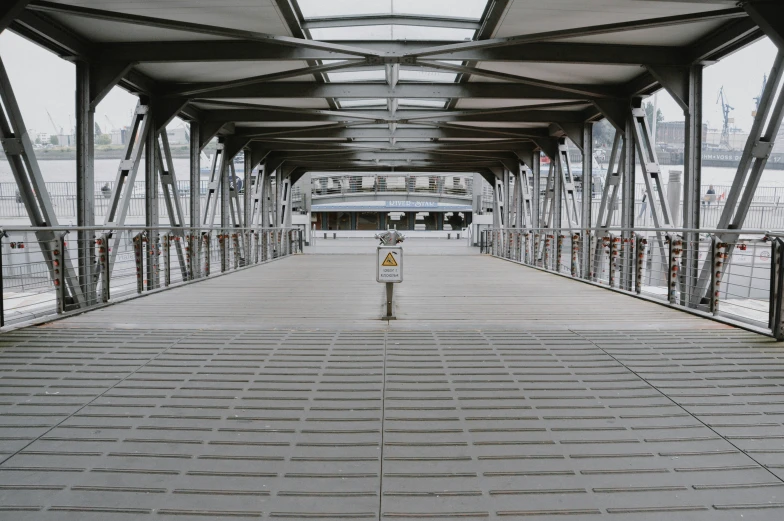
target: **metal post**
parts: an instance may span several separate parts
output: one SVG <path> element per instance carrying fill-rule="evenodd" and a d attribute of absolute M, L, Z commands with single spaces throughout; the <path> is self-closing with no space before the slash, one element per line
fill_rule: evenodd
<path fill-rule="evenodd" d="M 109 259 L 109 255 L 108 253 L 110 234 L 106 233 L 96 241 L 98 248 L 97 247 L 102 282 L 101 297 L 102 303 L 108 303 L 110 299 L 110 280 Z"/>
<path fill-rule="evenodd" d="M 138 295 L 142 293 L 144 288 L 144 262 L 143 233 L 139 233 L 133 237 L 134 249 L 134 254 L 136 269 L 137 291 Z"/>
<path fill-rule="evenodd" d="M 703 125 L 703 64 L 690 66 L 689 75 L 688 110 L 684 112 L 685 120 L 684 170 L 683 188 L 683 206 L 682 227 L 689 229 L 698 229 L 701 225 L 701 204 L 700 200 L 702 157 Z M 683 260 L 684 298 L 685 304 L 695 308 L 702 296 L 697 286 L 697 280 L 699 265 L 699 234 L 688 232 L 684 234 L 685 250 L 685 256 Z M 677 208 L 670 208 L 676 216 Z"/>
<path fill-rule="evenodd" d="M 253 170 L 255 165 L 252 164 L 251 153 L 250 149 L 244 149 L 244 175 L 242 199 L 243 199 L 243 213 L 242 226 L 248 229 L 252 229 L 252 199 L 253 189 L 252 191 Z M 251 264 L 251 238 L 249 234 L 242 230 L 243 240 L 243 248 L 245 265 Z M 257 174 L 257 183 L 260 179 Z"/>
<path fill-rule="evenodd" d="M 626 126 L 624 134 L 624 143 L 625 147 L 623 177 L 621 187 L 621 226 L 627 230 L 622 233 L 622 239 L 630 239 L 631 235 L 630 229 L 634 228 L 635 192 L 635 169 L 634 120 L 630 113 L 626 120 Z M 622 248 L 623 254 L 620 258 L 620 287 L 627 290 L 631 290 L 631 277 L 633 265 L 633 258 L 628 253 L 628 247 L 629 243 L 624 241 Z"/>
<path fill-rule="evenodd" d="M 76 174 L 76 206 L 77 226 L 84 227 L 95 226 L 94 170 L 93 166 L 94 148 L 94 112 L 91 108 L 90 97 L 90 65 L 82 60 L 76 62 Z M 88 306 L 96 301 L 95 286 L 97 275 L 94 271 L 96 262 L 95 253 L 95 239 L 94 232 L 80 229 L 77 234 L 78 268 L 78 279 Z"/>
<path fill-rule="evenodd" d="M 204 268 L 203 277 L 209 277 L 210 273 L 211 252 L 210 243 L 211 239 L 210 234 L 212 232 L 203 232 L 204 249 L 203 247 L 205 261 L 204 262 Z"/>
<path fill-rule="evenodd" d="M 583 132 L 583 161 L 582 184 L 582 213 L 580 221 L 582 225 L 580 257 L 583 277 L 585 278 L 590 271 L 590 229 L 592 225 L 593 174 L 593 122 L 584 123 Z"/>
<path fill-rule="evenodd" d="M 668 291 L 668 300 L 670 304 L 675 304 L 677 301 L 678 274 L 679 270 L 680 259 L 682 252 L 682 240 L 677 236 L 669 236 L 669 244 L 668 253 L 669 258 L 667 279 Z"/>
<path fill-rule="evenodd" d="M 65 312 L 67 308 L 66 298 L 67 294 L 65 274 L 65 240 L 64 242 L 65 233 L 58 232 L 52 247 L 54 271 L 54 284 L 55 288 L 57 313 L 61 314 Z"/>
<path fill-rule="evenodd" d="M 171 282 L 171 257 L 170 253 L 171 247 L 171 241 L 173 237 L 171 233 L 167 233 L 162 236 L 163 255 L 164 267 L 164 283 L 165 287 L 170 286 Z"/>
<path fill-rule="evenodd" d="M 189 160 L 190 158 L 190 190 L 189 195 L 190 225 L 191 229 L 188 244 L 190 255 L 190 260 L 189 267 L 191 280 L 199 278 L 201 270 L 199 261 L 201 253 L 201 242 L 196 228 L 200 227 L 201 213 L 201 185 L 200 174 L 201 167 L 200 163 L 201 157 L 201 152 L 199 147 L 200 137 L 200 124 L 194 120 L 190 125 Z"/>
<path fill-rule="evenodd" d="M 533 178 L 532 211 L 532 228 L 536 229 L 541 227 L 540 200 L 541 202 L 541 181 L 540 177 L 541 173 L 541 154 L 538 150 L 533 153 L 533 163 L 531 167 Z"/>
<path fill-rule="evenodd" d="M 148 290 L 159 288 L 159 259 L 158 252 L 159 232 L 155 229 L 159 224 L 158 190 L 157 145 L 157 136 L 152 125 L 147 135 L 145 150 L 145 222 L 147 229 L 147 284 Z"/>
<path fill-rule="evenodd" d="M 723 245 L 716 236 L 712 236 L 710 248 L 710 262 L 712 267 L 711 272 L 711 286 L 709 310 L 713 315 L 717 315 L 719 310 L 720 288 L 720 284 L 723 260 Z M 771 273 L 774 273 L 776 259 L 772 259 Z M 775 240 L 772 244 L 772 250 L 775 249 Z"/>
<path fill-rule="evenodd" d="M 394 318 L 393 311 L 393 300 L 394 284 L 389 282 L 385 283 L 386 289 L 386 318 L 391 319 L 389 318 Z"/>
<path fill-rule="evenodd" d="M 772 241 L 771 268 L 771 285 L 770 326 L 774 337 L 779 341 L 784 340 L 784 242 L 781 238 L 777 238 Z"/>
<path fill-rule="evenodd" d="M 636 266 L 635 289 L 636 294 L 641 294 L 642 290 L 644 265 L 645 247 L 647 240 L 642 235 L 635 234 L 635 246 Z"/>

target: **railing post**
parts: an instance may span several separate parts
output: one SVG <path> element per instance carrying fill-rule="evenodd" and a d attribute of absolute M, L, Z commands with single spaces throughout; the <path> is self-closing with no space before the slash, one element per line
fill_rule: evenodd
<path fill-rule="evenodd" d="M 572 278 L 578 278 L 578 266 L 580 250 L 580 241 L 579 243 L 580 233 L 572 233 L 572 240 L 571 273 Z"/>
<path fill-rule="evenodd" d="M 636 257 L 636 267 L 635 290 L 636 294 L 641 294 L 642 290 L 644 264 L 645 250 L 645 246 L 647 243 L 647 239 L 639 235 L 635 234 L 635 242 L 634 249 Z"/>
<path fill-rule="evenodd" d="M 784 340 L 784 253 L 784 241 L 780 238 L 776 238 L 772 240 L 771 269 L 771 275 L 770 312 L 769 316 L 771 329 L 774 337 L 779 341 Z"/>
<path fill-rule="evenodd" d="M 543 265 L 544 269 L 549 269 L 550 260 L 551 240 L 552 236 L 549 232 L 545 232 L 545 240 L 543 256 Z"/>
<path fill-rule="evenodd" d="M 164 263 L 164 286 L 166 287 L 170 286 L 171 282 L 171 258 L 170 254 L 172 234 L 168 233 L 163 235 L 162 240 Z"/>
<path fill-rule="evenodd" d="M 111 234 L 105 233 L 98 239 L 96 239 L 100 276 L 102 281 L 101 300 L 103 303 L 107 303 L 110 298 L 110 281 L 109 258 L 109 242 Z"/>
<path fill-rule="evenodd" d="M 209 277 L 210 273 L 211 251 L 211 241 L 210 232 L 203 233 L 204 249 L 205 259 L 203 277 Z"/>
<path fill-rule="evenodd" d="M 717 236 L 713 236 L 711 242 L 710 261 L 712 266 L 710 288 L 711 286 L 709 310 L 714 316 L 718 314 L 719 309 L 721 274 L 723 270 L 724 247 L 724 243 L 720 242 Z M 775 248 L 775 240 L 771 243 L 772 253 Z M 771 269 L 771 274 L 773 274 L 776 266 L 772 264 Z M 772 262 L 775 264 L 774 255 L 772 255 Z"/>
<path fill-rule="evenodd" d="M 56 237 L 53 241 L 53 246 L 52 253 L 54 272 L 54 281 L 56 297 L 56 303 L 57 313 L 62 315 L 66 310 L 66 286 L 64 272 L 65 274 L 65 242 L 64 240 L 65 234 L 58 232 Z"/>
<path fill-rule="evenodd" d="M 134 249 L 134 254 L 136 267 L 137 289 L 137 294 L 142 294 L 144 287 L 144 275 L 143 271 L 144 267 L 144 257 L 142 241 L 143 237 L 143 233 L 139 233 L 133 237 Z"/>
<path fill-rule="evenodd" d="M 618 252 L 616 248 L 616 239 L 621 240 L 615 237 L 611 234 L 608 234 L 607 246 L 608 248 L 608 283 L 611 288 L 615 286 L 615 271 L 618 260 Z"/>
<path fill-rule="evenodd" d="M 677 291 L 677 284 L 679 268 L 679 262 L 682 250 L 682 240 L 675 236 L 668 236 L 669 238 L 669 267 L 667 276 L 668 294 L 668 300 L 670 304 L 675 304 L 677 301 L 676 295 Z"/>

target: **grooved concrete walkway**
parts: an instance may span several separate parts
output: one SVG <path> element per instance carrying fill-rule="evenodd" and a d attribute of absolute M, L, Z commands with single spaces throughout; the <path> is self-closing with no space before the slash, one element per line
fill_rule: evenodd
<path fill-rule="evenodd" d="M 784 351 L 769 339 L 492 258 L 473 256 L 411 256 L 406 259 L 406 282 L 399 287 L 398 321 L 380 322 L 381 288 L 374 280 L 372 256 L 314 255 L 292 258 L 61 321 L 0 335 L 0 520 L 248 519 L 470 519 L 775 520 L 784 514 Z"/>

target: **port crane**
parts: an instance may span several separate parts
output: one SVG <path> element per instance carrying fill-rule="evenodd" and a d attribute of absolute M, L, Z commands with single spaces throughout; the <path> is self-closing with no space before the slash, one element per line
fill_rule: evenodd
<path fill-rule="evenodd" d="M 58 130 L 57 126 L 47 108 L 46 112 L 50 122 L 54 131 L 54 136 L 61 135 L 62 133 L 62 128 Z"/>
<path fill-rule="evenodd" d="M 721 103 L 723 116 L 723 124 L 720 142 L 719 146 L 726 149 L 730 149 L 729 136 L 729 126 L 732 121 L 729 117 L 730 112 L 735 108 L 730 106 L 728 102 L 722 86 L 719 91 L 717 100 L 717 104 Z"/>

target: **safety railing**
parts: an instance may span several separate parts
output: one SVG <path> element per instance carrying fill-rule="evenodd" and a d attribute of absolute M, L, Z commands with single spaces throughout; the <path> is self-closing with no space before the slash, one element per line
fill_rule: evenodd
<path fill-rule="evenodd" d="M 616 290 L 663 302 L 669 305 L 734 323 L 744 323 L 784 341 L 784 233 L 759 230 L 704 230 L 640 228 L 634 230 L 618 228 L 581 230 L 577 229 L 511 229 L 485 229 L 479 238 L 480 250 L 484 253 Z"/>
<path fill-rule="evenodd" d="M 254 265 L 292 254 L 302 253 L 303 239 L 301 228 L 188 228 L 127 226 L 115 228 L 93 227 L 59 227 L 53 228 L 7 227 L 0 229 L 0 288 L 1 294 L 0 327 L 77 310 L 84 310 L 111 303 L 128 296 L 161 289 Z M 91 260 L 79 264 L 79 258 Z"/>

